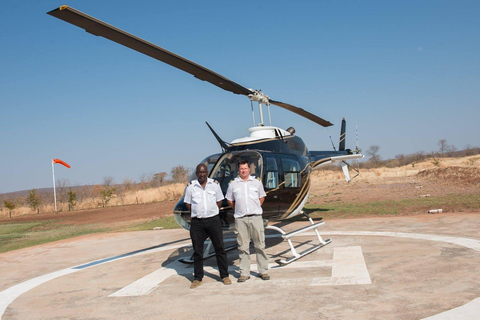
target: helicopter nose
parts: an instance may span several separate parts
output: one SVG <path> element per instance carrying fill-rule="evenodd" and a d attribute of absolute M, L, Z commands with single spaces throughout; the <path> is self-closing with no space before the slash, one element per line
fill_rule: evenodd
<path fill-rule="evenodd" d="M 190 214 L 188 210 L 184 201 L 184 197 L 182 197 L 177 203 L 174 208 L 173 213 L 174 213 L 174 217 L 177 223 L 178 224 L 183 228 L 187 230 L 190 230 Z"/>

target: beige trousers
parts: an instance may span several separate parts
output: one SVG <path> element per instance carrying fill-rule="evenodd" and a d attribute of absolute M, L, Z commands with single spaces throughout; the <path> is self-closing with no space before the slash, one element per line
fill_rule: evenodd
<path fill-rule="evenodd" d="M 251 261 L 250 254 L 250 240 L 252 240 L 255 248 L 258 271 L 261 275 L 267 273 L 268 267 L 268 258 L 265 251 L 265 236 L 263 219 L 261 215 L 254 215 L 256 216 L 237 218 L 235 220 L 235 233 L 237 238 L 239 254 L 239 267 L 241 276 L 249 276 L 250 274 Z"/>

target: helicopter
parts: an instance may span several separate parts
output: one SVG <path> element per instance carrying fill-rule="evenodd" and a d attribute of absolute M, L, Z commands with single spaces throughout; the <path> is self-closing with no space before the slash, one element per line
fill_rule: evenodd
<path fill-rule="evenodd" d="M 330 243 L 331 239 L 323 240 L 317 230 L 323 221 L 316 223 L 302 210 L 308 199 L 311 182 L 311 174 L 314 169 L 334 163 L 340 163 L 347 182 L 351 181 L 348 160 L 363 158 L 358 147 L 354 151 L 345 148 L 346 120 L 342 120 L 339 148 L 329 151 L 309 151 L 301 138 L 295 135 L 295 129 L 291 127 L 285 130 L 271 125 L 270 104 L 283 108 L 325 127 L 332 126 L 332 123 L 296 106 L 271 99 L 260 90 L 255 90 L 244 87 L 194 62 L 106 23 L 68 6 L 62 6 L 47 13 L 52 16 L 77 26 L 94 35 L 103 37 L 163 62 L 232 93 L 247 96 L 251 102 L 253 127 L 248 128 L 249 136 L 236 139 L 227 144 L 207 122 L 206 124 L 220 145 L 222 152 L 208 156 L 199 163 L 206 164 L 209 174 L 209 178 L 216 179 L 225 195 L 229 182 L 238 175 L 238 160 L 248 160 L 251 174 L 258 178 L 263 184 L 267 195 L 263 204 L 263 217 L 266 222 L 289 219 L 303 213 L 310 222 L 310 226 L 288 233 L 279 227 L 270 224 L 267 228 L 281 233 L 283 238 L 288 241 L 292 254 L 291 258 L 276 261 L 281 265 L 290 263 Z M 301 253 L 297 253 L 290 238 L 313 228 L 320 243 Z M 182 197 L 174 207 L 174 217 L 179 225 L 189 231 L 191 218 Z M 220 211 L 220 215 L 225 232 L 234 225 L 233 210 L 224 198 Z M 256 124 L 253 102 L 258 102 L 260 123 Z M 267 106 L 269 125 L 265 125 L 262 106 Z M 204 252 L 204 258 L 210 257 L 210 242 Z M 196 178 L 194 172 L 188 181 Z M 188 259 L 183 262 L 192 262 Z"/>

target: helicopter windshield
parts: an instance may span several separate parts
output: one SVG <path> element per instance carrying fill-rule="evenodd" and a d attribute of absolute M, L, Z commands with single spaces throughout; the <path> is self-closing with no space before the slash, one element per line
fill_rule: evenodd
<path fill-rule="evenodd" d="M 207 157 L 197 164 L 203 164 L 207 166 L 207 171 L 210 172 L 215 164 L 218 160 L 222 154 L 220 153 L 216 154 L 214 154 Z M 194 169 L 188 180 L 188 182 L 190 182 L 196 179 L 197 179 L 196 173 L 196 169 Z"/>
<path fill-rule="evenodd" d="M 217 163 L 211 172 L 209 177 L 218 181 L 220 185 L 223 192 L 226 193 L 228 186 L 229 182 L 239 175 L 238 166 L 238 161 L 243 159 L 248 160 L 250 167 L 250 175 L 257 177 L 262 177 L 263 162 L 261 154 L 255 151 L 239 151 L 224 154 Z"/>

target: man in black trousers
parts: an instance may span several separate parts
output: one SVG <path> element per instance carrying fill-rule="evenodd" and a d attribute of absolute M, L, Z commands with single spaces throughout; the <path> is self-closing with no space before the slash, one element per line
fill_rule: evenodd
<path fill-rule="evenodd" d="M 230 285 L 232 283 L 229 277 L 228 271 L 227 256 L 224 247 L 222 225 L 219 215 L 219 208 L 224 197 L 218 182 L 212 179 L 208 178 L 208 171 L 206 165 L 200 163 L 196 169 L 196 173 L 197 179 L 188 184 L 185 191 L 184 201 L 188 209 L 191 213 L 191 218 L 190 235 L 192 242 L 194 253 L 194 279 L 190 287 L 192 289 L 196 288 L 202 284 L 204 275 L 203 264 L 204 241 L 209 237 L 215 249 L 217 264 L 222 282 L 226 285 Z"/>

